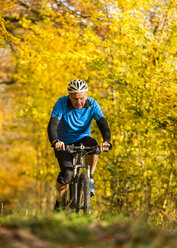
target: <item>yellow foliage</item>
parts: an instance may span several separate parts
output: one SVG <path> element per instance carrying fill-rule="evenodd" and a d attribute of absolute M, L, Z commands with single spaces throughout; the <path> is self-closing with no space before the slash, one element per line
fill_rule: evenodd
<path fill-rule="evenodd" d="M 69 4 L 56 11 L 48 6 L 45 1 L 41 6 L 42 19 L 35 20 L 23 17 L 19 22 L 24 31 L 18 35 L 18 50 L 16 54 L 17 67 L 13 78 L 19 86 L 14 89 L 14 100 L 16 104 L 15 112 L 20 120 L 20 130 L 27 136 L 28 144 L 32 149 L 31 159 L 28 160 L 27 173 L 37 181 L 44 182 L 54 182 L 58 168 L 47 138 L 46 129 L 52 108 L 57 99 L 66 94 L 67 85 L 73 78 L 80 78 L 88 82 L 89 88 L 89 95 L 96 99 L 101 105 L 112 131 L 112 140 L 114 149 L 107 155 L 101 155 L 96 173 L 96 179 L 98 202 L 102 201 L 100 196 L 106 196 L 109 200 L 107 205 L 114 206 L 119 205 L 118 209 L 125 209 L 125 211 L 151 211 L 152 216 L 157 209 L 163 209 L 164 204 L 171 206 L 170 201 L 174 201 L 176 183 L 173 176 L 177 172 L 174 167 L 176 152 L 177 119 L 176 102 L 177 97 L 176 51 L 177 45 L 176 41 L 177 31 L 176 27 L 177 11 L 174 2 L 133 0 L 107 1 L 73 1 Z M 24 168 L 25 162 L 24 155 L 16 149 L 14 155 Z M 93 124 L 93 134 L 100 143 L 101 137 L 94 122 Z M 2 26 L 5 33 L 4 27 L 8 24 L 3 21 Z M 169 199 L 166 195 L 170 192 Z"/>

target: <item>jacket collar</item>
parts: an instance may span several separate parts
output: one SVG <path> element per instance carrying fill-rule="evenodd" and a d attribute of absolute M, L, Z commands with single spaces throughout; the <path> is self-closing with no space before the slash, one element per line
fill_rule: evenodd
<path fill-rule="evenodd" d="M 89 107 L 93 105 L 91 103 L 88 99 L 88 97 L 85 103 L 84 107 L 88 108 Z M 68 95 L 67 105 L 68 107 L 72 106 L 73 107 L 71 102 L 69 98 L 69 97 Z"/>

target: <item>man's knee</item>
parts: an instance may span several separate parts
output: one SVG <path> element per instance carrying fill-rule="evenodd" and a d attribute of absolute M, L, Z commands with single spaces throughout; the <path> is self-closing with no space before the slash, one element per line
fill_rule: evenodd
<path fill-rule="evenodd" d="M 64 171 L 63 172 L 61 171 L 58 176 L 57 181 L 59 183 L 65 185 L 71 183 L 73 176 L 73 169 L 69 168 Z"/>

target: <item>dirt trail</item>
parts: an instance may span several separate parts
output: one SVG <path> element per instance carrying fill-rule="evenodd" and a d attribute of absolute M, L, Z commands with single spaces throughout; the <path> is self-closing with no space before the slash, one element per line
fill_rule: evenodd
<path fill-rule="evenodd" d="M 75 222 L 68 217 L 69 222 L 66 221 L 67 217 L 65 215 L 65 219 L 59 219 L 43 220 L 30 223 L 24 227 L 11 224 L 3 224 L 0 227 L 0 248 L 71 248 L 129 248 L 133 247 L 140 248 L 168 248 L 166 247 L 177 248 L 177 230 L 155 230 L 143 224 L 134 222 L 130 222 L 100 223 L 93 222 L 88 224 L 86 224 Z"/>
<path fill-rule="evenodd" d="M 5 245 L 9 245 L 16 248 L 49 248 L 53 246 L 49 243 L 49 242 L 41 240 L 29 231 L 27 229 L 19 228 L 0 227 L 0 239 L 4 244 Z"/>

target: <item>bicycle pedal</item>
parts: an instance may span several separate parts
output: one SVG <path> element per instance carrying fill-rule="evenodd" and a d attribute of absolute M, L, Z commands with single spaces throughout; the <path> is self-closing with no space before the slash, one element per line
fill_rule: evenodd
<path fill-rule="evenodd" d="M 94 192 L 90 192 L 91 197 L 95 196 L 95 193 Z"/>

